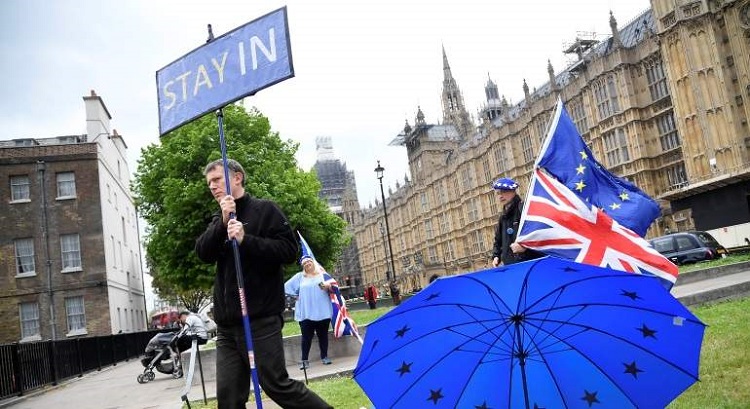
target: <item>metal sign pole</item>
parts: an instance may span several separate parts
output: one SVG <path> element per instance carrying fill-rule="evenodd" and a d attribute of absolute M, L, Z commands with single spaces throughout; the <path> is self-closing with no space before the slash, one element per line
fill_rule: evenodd
<path fill-rule="evenodd" d="M 257 408 L 262 409 L 261 392 L 257 370 L 254 358 L 254 350 L 252 338 L 252 334 L 245 295 L 244 286 L 244 281 L 240 259 L 239 246 L 236 239 L 232 239 L 232 245 L 237 284 L 245 337 L 253 389 Z M 231 196 L 231 190 L 226 145 L 224 133 L 223 116 L 223 112 L 220 107 L 216 112 L 220 140 L 220 144 L 225 180 L 226 194 Z M 214 37 L 211 25 L 207 24 L 208 36 L 207 42 L 213 41 Z M 236 219 L 236 214 L 230 214 L 230 219 Z"/>
<path fill-rule="evenodd" d="M 227 194 L 231 194 L 226 146 L 224 136 L 222 107 L 294 76 L 289 35 L 286 7 L 282 7 L 233 30 L 215 39 L 209 24 L 209 36 L 206 44 L 188 53 L 156 72 L 157 98 L 159 109 L 159 132 L 162 136 L 184 124 L 208 112 L 216 111 Z M 249 363 L 257 407 L 262 408 L 259 382 L 254 357 L 252 335 L 245 294 L 238 242 L 233 238 L 232 246 Z M 194 80 L 196 85 L 192 93 L 178 91 L 179 86 Z M 248 67 L 252 67 L 252 73 L 248 74 Z"/>
<path fill-rule="evenodd" d="M 232 239 L 232 245 L 235 269 L 244 330 L 253 387 L 256 404 L 257 409 L 262 409 L 261 394 L 258 376 L 254 358 L 254 354 L 250 323 L 244 289 L 244 281 L 241 264 L 239 250 L 239 246 L 236 239 Z M 223 163 L 226 191 L 227 195 L 231 195 L 226 147 L 223 126 L 223 113 L 220 108 L 216 113 L 218 123 L 221 151 Z M 234 219 L 236 215 L 231 213 L 230 218 Z"/>

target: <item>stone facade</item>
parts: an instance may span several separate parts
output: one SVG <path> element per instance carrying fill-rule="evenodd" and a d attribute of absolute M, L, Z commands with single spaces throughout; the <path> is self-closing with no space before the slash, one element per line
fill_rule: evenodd
<path fill-rule="evenodd" d="M 465 106 L 443 50 L 443 124 L 427 124 L 420 109 L 413 127 L 408 123 L 391 144 L 406 146 L 412 179 L 389 189 L 387 204 L 397 277 L 403 292 L 423 287 L 432 274 L 451 275 L 488 267 L 499 210 L 489 184 L 499 176 L 511 177 L 520 183 L 519 192 L 526 192 L 534 163 L 546 135 L 548 123 L 558 97 L 562 99 L 577 128 L 599 162 L 614 173 L 631 181 L 660 202 L 662 213 L 647 234 L 652 237 L 670 231 L 694 229 L 708 230 L 750 224 L 750 157 L 749 107 L 743 102 L 750 97 L 750 26 L 749 1 L 692 1 L 676 6 L 674 1 L 653 0 L 653 7 L 619 30 L 614 16 L 609 16 L 613 36 L 604 41 L 577 39 L 566 52 L 579 56 L 577 61 L 558 74 L 548 61 L 549 82 L 531 91 L 523 80 L 524 100 L 509 105 L 490 79 L 485 90 L 487 100 L 480 110 L 482 122 L 467 132 Z M 365 281 L 382 281 L 388 265 L 382 249 L 379 225 L 383 218 L 382 203 L 364 210 L 353 227 Z"/>

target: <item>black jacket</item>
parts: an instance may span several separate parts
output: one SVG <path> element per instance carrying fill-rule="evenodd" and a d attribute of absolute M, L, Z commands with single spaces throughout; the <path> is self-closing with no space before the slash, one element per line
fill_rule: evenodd
<path fill-rule="evenodd" d="M 253 198 L 246 194 L 236 201 L 237 219 L 244 223 L 244 237 L 239 249 L 248 313 L 250 318 L 266 317 L 281 314 L 285 309 L 283 265 L 295 261 L 298 249 L 296 239 L 285 216 L 274 202 Z M 214 217 L 203 234 L 197 239 L 195 248 L 198 256 L 202 261 L 217 264 L 214 288 L 214 321 L 221 326 L 242 325 L 241 311 L 240 307 L 232 242 L 228 240 L 227 230 L 222 221 L 221 213 L 217 213 Z"/>
<path fill-rule="evenodd" d="M 517 194 L 509 203 L 505 205 L 503 212 L 500 217 L 496 228 L 493 251 L 493 258 L 498 257 L 504 265 L 507 265 L 536 258 L 543 256 L 542 253 L 529 249 L 521 253 L 516 254 L 510 249 L 510 245 L 516 241 L 523 207 L 523 202 Z"/>

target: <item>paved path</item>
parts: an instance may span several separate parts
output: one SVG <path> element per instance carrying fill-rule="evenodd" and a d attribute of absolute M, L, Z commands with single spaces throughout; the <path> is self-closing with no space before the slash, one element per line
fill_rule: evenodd
<path fill-rule="evenodd" d="M 0 407 L 16 409 L 58 408 L 93 409 L 178 409 L 182 407 L 180 394 L 185 384 L 185 379 L 174 379 L 168 375 L 157 373 L 154 380 L 145 384 L 137 384 L 136 377 L 145 369 L 137 359 L 105 368 L 98 372 L 92 372 L 56 386 L 33 392 L 27 396 L 9 399 L 0 403 Z M 332 356 L 333 364 L 324 365 L 318 361 L 312 361 L 307 373 L 309 379 L 327 377 L 342 373 L 347 375 L 356 365 L 357 356 L 336 358 Z M 196 363 L 196 372 L 194 382 L 188 397 L 192 401 L 201 400 L 203 396 Z M 292 363 L 286 368 L 292 378 L 304 381 L 304 374 L 296 363 Z M 209 399 L 216 396 L 216 386 L 214 381 L 206 381 L 206 394 Z M 280 407 L 269 400 L 262 403 L 264 408 L 272 409 Z"/>
<path fill-rule="evenodd" d="M 132 360 L 63 383 L 59 385 L 30 393 L 26 396 L 8 399 L 0 402 L 0 408 L 25 409 L 50 408 L 103 409 L 177 409 L 182 407 L 180 393 L 184 385 L 184 379 L 173 379 L 167 375 L 157 373 L 154 381 L 146 384 L 137 384 L 136 377 L 144 370 L 139 360 Z M 673 295 L 689 304 L 695 304 L 721 298 L 729 298 L 750 293 L 750 270 L 712 277 L 675 286 L 672 291 Z M 334 361 L 333 365 L 324 366 L 318 361 L 313 361 L 308 373 L 310 379 L 350 373 L 356 365 L 357 356 L 338 357 L 330 356 Z M 289 375 L 296 379 L 304 380 L 304 374 L 298 367 L 298 363 L 294 362 L 287 356 Z M 199 381 L 194 383 L 188 398 L 192 401 L 202 399 L 202 392 Z M 206 393 L 209 398 L 215 397 L 215 383 L 209 380 L 206 384 Z M 264 402 L 264 408 L 279 408 L 272 401 Z"/>

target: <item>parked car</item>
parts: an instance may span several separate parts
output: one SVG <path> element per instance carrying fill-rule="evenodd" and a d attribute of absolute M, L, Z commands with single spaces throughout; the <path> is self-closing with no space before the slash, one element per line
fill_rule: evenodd
<path fill-rule="evenodd" d="M 716 259 L 727 256 L 728 252 L 727 249 L 721 245 L 708 233 L 701 231 L 690 231 L 670 234 L 655 238 L 649 241 L 652 246 L 660 253 L 678 265 Z"/>

